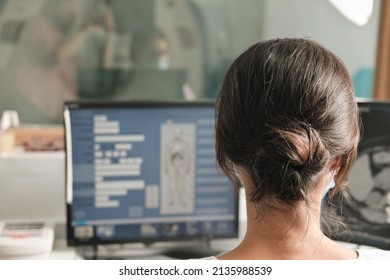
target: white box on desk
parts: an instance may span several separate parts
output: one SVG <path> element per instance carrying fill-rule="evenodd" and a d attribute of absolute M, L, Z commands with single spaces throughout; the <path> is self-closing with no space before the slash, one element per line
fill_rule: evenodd
<path fill-rule="evenodd" d="M 11 154 L 7 156 L 0 156 L 0 220 L 42 221 L 48 221 L 56 223 L 65 223 L 66 218 L 65 205 L 65 153 L 61 151 L 59 152 L 23 152 Z"/>

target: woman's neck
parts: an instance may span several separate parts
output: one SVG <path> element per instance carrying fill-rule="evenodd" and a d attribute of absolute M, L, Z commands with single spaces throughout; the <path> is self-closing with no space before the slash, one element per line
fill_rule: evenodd
<path fill-rule="evenodd" d="M 264 213 L 258 213 L 258 210 L 252 202 L 247 202 L 247 208 L 248 218 L 247 230 L 244 241 L 259 247 L 256 251 L 261 252 L 267 252 L 269 248 L 271 253 L 288 259 L 291 255 L 295 256 L 299 252 L 305 252 L 305 255 L 315 254 L 325 238 L 320 228 L 320 205 L 308 205 L 304 202 L 300 203 L 298 207 L 294 207 L 294 210 L 284 211 L 271 209 Z M 311 256 L 302 256 L 304 258 Z"/>
<path fill-rule="evenodd" d="M 279 210 L 269 210 L 265 213 L 259 213 L 253 202 L 247 202 L 247 230 L 243 240 L 239 246 L 233 250 L 219 257 L 221 259 L 351 259 L 356 258 L 356 252 L 343 247 L 326 237 L 322 232 L 320 228 L 320 215 L 321 203 L 312 203 L 302 202 L 295 208 L 294 212 L 283 212 Z"/>
<path fill-rule="evenodd" d="M 247 218 L 247 230 L 243 240 L 236 248 L 229 252 L 217 257 L 221 259 L 353 259 L 357 257 L 356 252 L 348 248 L 346 248 L 328 238 L 322 233 L 320 224 L 321 217 L 322 195 L 324 187 L 329 180 L 329 176 L 323 175 L 319 180 L 316 186 L 314 186 L 311 192 L 305 194 L 305 199 L 296 203 L 291 209 L 286 208 L 283 210 L 272 208 L 264 209 L 260 209 L 258 205 L 250 200 L 250 196 L 246 196 Z M 254 187 L 251 178 L 245 169 L 238 167 L 240 172 L 239 178 L 245 189 L 248 195 Z"/>

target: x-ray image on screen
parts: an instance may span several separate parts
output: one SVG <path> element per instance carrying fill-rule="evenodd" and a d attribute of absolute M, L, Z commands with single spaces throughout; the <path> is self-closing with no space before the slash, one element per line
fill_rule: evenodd
<path fill-rule="evenodd" d="M 195 166 L 193 165 L 195 154 L 194 148 L 195 142 L 195 124 L 178 124 L 166 123 L 162 125 L 161 134 L 161 156 L 162 160 L 161 173 L 161 189 L 162 193 L 161 200 L 161 211 L 163 214 L 178 213 L 190 213 L 194 211 L 194 170 Z"/>
<path fill-rule="evenodd" d="M 390 224 L 390 138 L 376 138 L 365 144 L 371 144 L 360 152 L 354 166 L 351 171 L 350 183 L 351 185 L 350 194 L 357 206 L 359 206 L 359 212 L 365 222 L 379 225 L 384 224 Z"/>
<path fill-rule="evenodd" d="M 390 249 L 390 103 L 372 102 L 361 102 L 359 105 L 362 121 L 362 138 L 359 144 L 357 157 L 351 168 L 348 178 L 349 187 L 343 191 L 342 198 L 342 205 L 340 215 L 347 227 L 348 235 L 346 241 L 351 241 L 359 244 L 373 246 L 385 249 Z"/>

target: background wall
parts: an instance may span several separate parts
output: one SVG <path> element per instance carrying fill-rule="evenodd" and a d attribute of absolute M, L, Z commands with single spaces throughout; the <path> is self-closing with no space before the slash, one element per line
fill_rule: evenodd
<path fill-rule="evenodd" d="M 311 38 L 319 42 L 333 51 L 343 60 L 354 79 L 357 95 L 360 96 L 372 97 L 372 91 L 373 73 L 375 69 L 377 42 L 379 26 L 380 1 L 374 1 L 373 13 L 368 23 L 364 26 L 359 26 L 346 19 L 329 1 L 319 0 L 302 0 L 296 1 L 270 0 L 266 0 L 264 15 L 264 38 L 292 36 L 307 37 Z"/>

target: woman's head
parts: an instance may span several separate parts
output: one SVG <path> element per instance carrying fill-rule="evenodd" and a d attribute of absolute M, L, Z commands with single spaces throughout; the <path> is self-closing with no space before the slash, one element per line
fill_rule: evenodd
<path fill-rule="evenodd" d="M 168 39 L 163 31 L 157 28 L 144 28 L 139 30 L 134 34 L 132 42 L 131 51 L 132 55 L 131 59 L 135 66 L 140 67 L 154 68 L 158 68 L 162 70 L 169 68 L 170 56 L 170 45 Z"/>
<path fill-rule="evenodd" d="M 272 207 L 285 204 L 292 205 L 297 201 L 303 200 L 326 172 L 335 172 L 336 190 L 344 185 L 346 175 L 355 156 L 360 134 L 360 120 L 351 80 L 345 67 L 335 55 L 317 43 L 307 39 L 275 39 L 260 42 L 250 47 L 233 62 L 226 74 L 217 105 L 216 136 L 218 162 L 229 177 L 235 177 L 235 167 L 243 168 L 253 181 L 253 189 L 250 194 L 252 201 L 261 201 Z"/>

